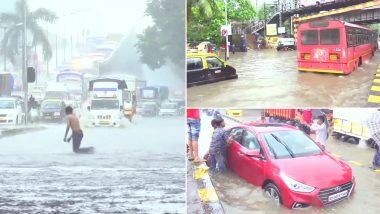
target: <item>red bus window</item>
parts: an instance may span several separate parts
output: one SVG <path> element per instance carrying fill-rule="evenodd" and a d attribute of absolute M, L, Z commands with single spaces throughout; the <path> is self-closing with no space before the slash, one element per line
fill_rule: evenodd
<path fill-rule="evenodd" d="M 353 45 L 353 35 L 352 34 L 348 34 L 347 39 L 348 47 L 352 47 Z"/>
<path fill-rule="evenodd" d="M 320 44 L 323 45 L 333 45 L 340 44 L 340 33 L 339 29 L 329 29 L 327 30 L 321 30 L 320 33 Z"/>
<path fill-rule="evenodd" d="M 301 32 L 301 43 L 304 45 L 317 45 L 318 43 L 318 31 L 316 30 L 306 30 Z"/>

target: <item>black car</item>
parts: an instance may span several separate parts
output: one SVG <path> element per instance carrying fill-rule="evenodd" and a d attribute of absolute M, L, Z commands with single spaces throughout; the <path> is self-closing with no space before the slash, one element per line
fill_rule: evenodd
<path fill-rule="evenodd" d="M 236 73 L 236 69 L 228 65 L 222 60 L 212 53 L 187 53 L 187 86 L 189 87 L 194 85 L 210 83 L 223 80 L 234 79 L 238 78 L 238 75 Z"/>
<path fill-rule="evenodd" d="M 49 99 L 42 101 L 40 111 L 40 119 L 44 120 L 55 121 L 62 121 L 65 117 L 65 108 L 66 106 L 63 100 L 55 99 Z"/>

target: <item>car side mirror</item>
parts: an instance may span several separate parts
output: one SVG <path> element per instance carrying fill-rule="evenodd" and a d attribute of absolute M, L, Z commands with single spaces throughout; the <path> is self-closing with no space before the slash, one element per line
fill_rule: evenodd
<path fill-rule="evenodd" d="M 249 157 L 260 158 L 258 159 L 263 159 L 263 157 L 260 153 L 260 150 L 250 150 L 246 152 L 245 155 Z"/>
<path fill-rule="evenodd" d="M 87 110 L 90 111 L 90 106 L 87 106 Z"/>

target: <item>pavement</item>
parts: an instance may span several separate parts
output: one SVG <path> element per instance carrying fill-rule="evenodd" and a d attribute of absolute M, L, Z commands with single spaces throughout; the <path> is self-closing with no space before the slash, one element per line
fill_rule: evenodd
<path fill-rule="evenodd" d="M 32 125 L 14 126 L 10 126 L 0 127 L 0 138 L 7 136 L 19 134 L 30 131 L 33 131 L 44 130 L 46 127 L 40 125 L 36 125 L 30 124 Z"/>
<path fill-rule="evenodd" d="M 380 64 L 378 67 L 372 83 L 368 97 L 368 102 L 367 106 L 370 107 L 378 107 L 380 104 Z"/>
<path fill-rule="evenodd" d="M 222 205 L 220 202 L 217 194 L 209 174 L 208 168 L 205 163 L 198 165 L 191 162 L 187 161 L 187 214 L 223 214 L 224 212 Z"/>

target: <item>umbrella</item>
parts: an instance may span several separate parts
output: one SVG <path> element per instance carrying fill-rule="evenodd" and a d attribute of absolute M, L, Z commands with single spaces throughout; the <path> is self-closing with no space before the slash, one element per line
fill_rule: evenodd
<path fill-rule="evenodd" d="M 371 114 L 367 120 L 367 125 L 370 131 L 372 137 L 375 142 L 379 145 L 380 145 L 380 112 L 379 110 Z"/>

